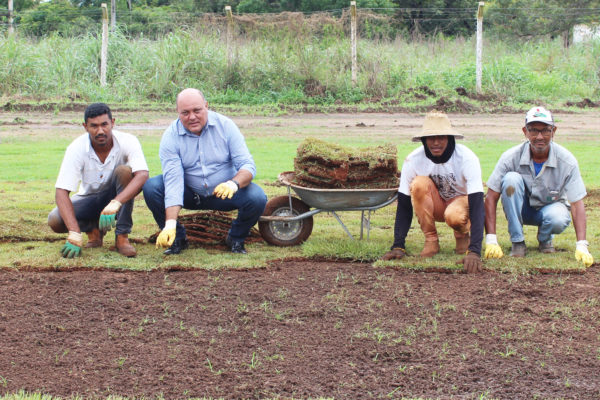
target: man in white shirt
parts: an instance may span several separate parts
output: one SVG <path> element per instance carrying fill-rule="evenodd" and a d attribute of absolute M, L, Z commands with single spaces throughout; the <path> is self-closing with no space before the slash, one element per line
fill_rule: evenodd
<path fill-rule="evenodd" d="M 501 156 L 487 183 L 488 189 L 485 201 L 485 226 L 487 232 L 485 258 L 502 258 L 503 252 L 497 241 L 496 230 L 496 212 L 498 200 L 501 198 L 503 209 L 508 222 L 508 230 L 512 242 L 510 256 L 515 257 L 525 257 L 527 249 L 524 238 L 523 225 L 532 225 L 538 227 L 537 239 L 539 244 L 538 248 L 541 253 L 554 253 L 553 235 L 563 232 L 570 223 L 572 218 L 576 236 L 575 259 L 587 267 L 593 264 L 593 256 L 589 253 L 586 237 L 586 213 L 583 200 L 587 193 L 575 158 L 567 149 L 553 142 L 556 127 L 551 112 L 537 105 L 527 112 L 522 130 L 527 141 L 508 150 Z"/>
<path fill-rule="evenodd" d="M 413 208 L 425 237 L 425 244 L 420 257 L 432 257 L 440 251 L 436 222 L 445 222 L 453 229 L 456 242 L 456 254 L 467 254 L 461 261 L 466 272 L 478 272 L 482 271 L 481 248 L 484 221 L 483 190 L 480 164 L 476 155 L 464 145 L 454 143 L 456 138 L 460 139 L 464 136 L 454 131 L 446 114 L 436 111 L 431 111 L 426 116 L 421 134 L 415 135 L 412 140 L 424 144 L 407 156 L 402 167 L 394 232 L 394 243 L 390 251 L 383 256 L 383 260 L 400 259 L 406 255 L 405 240 L 412 221 Z"/>
<path fill-rule="evenodd" d="M 57 233 L 68 233 L 67 240 L 61 251 L 63 257 L 72 258 L 80 255 L 82 244 L 82 232 L 86 232 L 88 237 L 87 248 L 102 246 L 105 233 L 115 226 L 115 250 L 126 257 L 134 257 L 137 250 L 129 243 L 128 236 L 132 227 L 133 199 L 141 190 L 149 175 L 148 169 L 141 146 L 137 138 L 130 134 L 113 130 L 115 120 L 109 107 L 103 103 L 93 103 L 85 109 L 83 126 L 87 133 L 78 137 L 68 146 L 63 159 L 56 184 L 55 198 L 57 207 L 51 211 L 48 217 L 48 225 Z M 78 193 L 69 198 L 69 193 L 78 189 Z"/>

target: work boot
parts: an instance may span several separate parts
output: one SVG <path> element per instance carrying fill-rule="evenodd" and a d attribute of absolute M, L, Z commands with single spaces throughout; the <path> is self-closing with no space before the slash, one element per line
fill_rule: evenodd
<path fill-rule="evenodd" d="M 129 242 L 128 238 L 128 234 L 120 234 L 116 235 L 115 244 L 115 248 L 117 252 L 124 256 L 129 257 L 135 257 L 137 253 L 135 249 Z"/>
<path fill-rule="evenodd" d="M 403 258 L 406 256 L 406 252 L 404 249 L 397 247 L 399 248 L 394 248 L 383 255 L 381 259 L 384 261 L 394 260 L 394 259 L 398 260 Z"/>
<path fill-rule="evenodd" d="M 98 228 L 94 228 L 89 232 L 86 233 L 88 237 L 88 241 L 84 247 L 87 248 L 95 248 L 102 247 L 103 243 L 103 237 L 105 233 L 106 232 L 101 232 Z"/>
<path fill-rule="evenodd" d="M 439 245 L 439 241 L 440 240 L 437 239 L 433 240 L 426 240 L 425 243 L 424 247 L 421 253 L 420 254 L 421 257 L 426 258 L 432 257 L 439 252 L 440 248 Z"/>
<path fill-rule="evenodd" d="M 513 242 L 510 254 L 511 257 L 525 257 L 526 253 L 526 245 L 524 241 L 520 242 Z"/>
<path fill-rule="evenodd" d="M 226 243 L 227 245 L 230 249 L 232 253 L 239 254 L 247 254 L 247 251 L 245 250 L 244 243 L 243 241 L 235 241 L 228 236 L 226 238 Z"/>
<path fill-rule="evenodd" d="M 181 252 L 189 247 L 189 243 L 185 235 L 182 237 L 176 237 L 172 245 L 167 249 L 163 252 L 163 254 L 168 255 L 173 255 L 181 253 Z"/>
<path fill-rule="evenodd" d="M 540 242 L 539 245 L 539 251 L 546 254 L 555 253 L 556 251 L 553 245 L 553 243 L 551 239 L 550 241 L 544 242 Z"/>
<path fill-rule="evenodd" d="M 466 236 L 460 238 L 456 238 L 456 244 L 455 253 L 458 254 L 464 254 L 467 252 L 469 244 L 470 244 L 470 235 L 466 235 Z"/>

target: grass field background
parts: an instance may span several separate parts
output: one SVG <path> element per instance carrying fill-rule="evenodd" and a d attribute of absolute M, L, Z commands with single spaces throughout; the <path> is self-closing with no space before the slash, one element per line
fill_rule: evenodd
<path fill-rule="evenodd" d="M 113 242 L 112 234 L 106 236 L 104 249 L 84 249 L 82 258 L 67 260 L 60 257 L 59 252 L 66 235 L 52 233 L 46 223 L 47 214 L 54 206 L 54 183 L 66 147 L 82 130 L 71 127 L 67 129 L 51 126 L 43 130 L 4 126 L 2 130 L 0 149 L 0 201 L 3 205 L 0 211 L 0 267 L 103 267 L 145 270 L 178 266 L 216 269 L 226 267 L 242 268 L 263 266 L 271 260 L 288 257 L 322 257 L 373 262 L 377 265 L 396 265 L 400 267 L 423 268 L 432 267 L 461 268 L 455 264 L 461 258 L 453 253 L 454 242 L 451 230 L 443 224 L 438 224 L 442 250 L 440 254 L 428 261 L 413 257 L 400 262 L 384 263 L 377 260 L 392 244 L 395 209 L 395 204 L 382 208 L 372 215 L 372 227 L 369 240 L 358 241 L 349 238 L 331 214 L 323 213 L 316 215 L 313 232 L 308 241 L 301 246 L 282 248 L 263 244 L 249 245 L 249 255 L 242 257 L 211 249 L 191 249 L 177 256 L 166 257 L 151 244 L 137 243 L 138 257 L 127 259 L 107 249 Z M 286 129 L 260 130 L 261 120 L 257 119 L 257 128 L 246 135 L 247 143 L 258 167 L 258 174 L 255 181 L 264 188 L 269 198 L 287 193 L 285 188 L 276 184 L 279 172 L 293 169 L 293 159 L 298 145 L 304 137 L 313 136 L 337 142 L 340 137 L 310 125 L 293 134 L 285 133 Z M 563 234 L 556 236 L 555 243 L 560 251 L 553 255 L 543 255 L 537 252 L 534 227 L 525 227 L 531 254 L 525 260 L 503 259 L 486 261 L 487 268 L 520 272 L 540 268 L 560 270 L 578 268 L 573 256 L 575 237 L 572 225 Z M 593 244 L 600 236 L 596 189 L 600 188 L 600 172 L 595 168 L 599 138 L 580 140 L 566 139 L 561 143 L 575 154 L 579 161 L 585 183 L 592 195 L 586 200 L 588 216 L 588 240 Z M 501 153 L 516 144 L 518 140 L 468 139 L 464 142 L 480 157 L 484 181 L 488 177 Z M 140 194 L 135 201 L 133 238 L 144 242 L 157 228 Z M 158 150 L 162 128 L 157 127 L 139 135 L 152 177 L 160 173 Z M 357 147 L 375 145 L 383 141 L 381 137 L 349 133 L 344 136 L 344 144 Z M 407 241 L 407 248 L 410 254 L 419 254 L 424 239 L 414 217 Z M 344 212 L 339 214 L 353 235 L 358 236 L 360 229 L 360 213 Z M 507 253 L 510 244 L 500 204 L 498 210 L 498 230 L 500 243 Z M 399 166 L 406 155 L 416 147 L 414 143 L 405 140 L 397 143 Z"/>

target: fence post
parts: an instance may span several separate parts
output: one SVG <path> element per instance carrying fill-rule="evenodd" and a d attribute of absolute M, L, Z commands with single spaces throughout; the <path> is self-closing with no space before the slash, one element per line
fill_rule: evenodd
<path fill-rule="evenodd" d="M 477 17 L 477 22 L 476 45 L 476 91 L 479 95 L 482 91 L 482 45 L 483 41 L 482 38 L 483 12 L 484 2 L 479 2 L 478 6 Z"/>
<path fill-rule="evenodd" d="M 101 3 L 102 11 L 102 35 L 101 54 L 100 77 L 100 84 L 102 87 L 106 86 L 107 61 L 108 39 L 108 12 L 106 3 Z"/>
<path fill-rule="evenodd" d="M 13 20 L 13 0 L 8 0 L 8 34 L 12 34 L 14 33 Z"/>
<path fill-rule="evenodd" d="M 116 28 L 116 0 L 111 0 L 111 19 L 110 17 L 111 32 L 114 32 Z"/>
<path fill-rule="evenodd" d="M 226 33 L 227 49 L 227 59 L 228 67 L 230 67 L 232 63 L 233 57 L 233 27 L 234 29 L 233 22 L 232 11 L 231 6 L 225 6 L 225 10 L 227 19 L 227 29 Z"/>
<path fill-rule="evenodd" d="M 352 82 L 355 86 L 357 82 L 357 18 L 356 1 L 351 1 L 350 5 L 351 15 L 351 48 L 352 68 L 351 66 Z"/>

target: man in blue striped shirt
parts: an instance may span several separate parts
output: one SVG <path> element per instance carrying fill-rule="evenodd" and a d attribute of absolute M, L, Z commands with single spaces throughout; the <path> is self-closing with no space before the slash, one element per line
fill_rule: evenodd
<path fill-rule="evenodd" d="M 263 189 L 251 182 L 256 173 L 256 166 L 239 129 L 232 120 L 218 113 L 208 110 L 208 104 L 200 90 L 189 88 L 178 93 L 176 104 L 179 117 L 165 130 L 160 144 L 159 153 L 163 173 L 148 180 L 143 188 L 145 201 L 161 231 L 156 242 L 156 247 L 168 247 L 164 254 L 176 254 L 187 248 L 188 244 L 184 227 L 176 221 L 181 208 L 196 210 L 205 209 L 225 211 L 238 210 L 238 216 L 233 222 L 228 234 L 226 242 L 232 252 L 245 254 L 244 242 L 250 230 L 263 213 L 267 199 Z"/>

